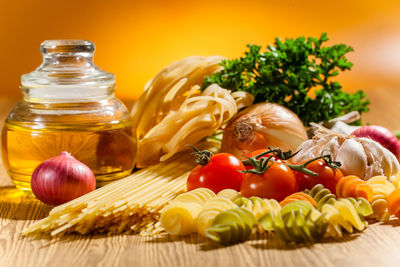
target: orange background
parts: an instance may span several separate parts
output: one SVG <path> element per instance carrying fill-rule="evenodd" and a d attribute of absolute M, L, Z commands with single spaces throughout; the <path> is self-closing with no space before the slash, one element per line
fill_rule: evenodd
<path fill-rule="evenodd" d="M 119 1 L 87 0 L 52 1 L 48 0 L 0 0 L 0 76 L 1 80 L 0 95 L 7 95 L 11 97 L 20 97 L 19 84 L 20 75 L 32 71 L 42 62 L 38 47 L 42 41 L 48 39 L 87 39 L 96 43 L 95 62 L 103 69 L 116 74 L 117 82 L 117 97 L 128 100 L 135 99 L 142 92 L 145 82 L 152 77 L 164 66 L 174 61 L 190 55 L 210 55 L 219 54 L 230 58 L 241 56 L 247 43 L 266 45 L 272 42 L 275 37 L 319 36 L 321 32 L 326 31 L 333 43 L 342 42 L 353 46 L 356 50 L 349 57 L 355 64 L 353 71 L 345 73 L 339 78 L 347 90 L 366 88 L 400 87 L 400 0 L 368 0 L 360 1 L 342 0 L 328 1 L 304 0 L 265 0 L 243 1 L 231 0 L 217 1 L 153 0 L 143 1 L 125 0 Z"/>

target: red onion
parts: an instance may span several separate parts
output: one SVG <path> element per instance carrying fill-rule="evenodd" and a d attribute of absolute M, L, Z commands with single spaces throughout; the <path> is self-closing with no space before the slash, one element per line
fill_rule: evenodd
<path fill-rule="evenodd" d="M 393 133 L 387 129 L 381 126 L 371 125 L 367 125 L 369 126 L 365 126 L 361 127 L 353 132 L 352 134 L 358 137 L 366 137 L 370 138 L 379 143 L 384 147 L 390 151 L 396 156 L 399 161 L 400 159 L 400 143 L 399 141 Z"/>
<path fill-rule="evenodd" d="M 81 162 L 77 160 L 69 153 L 64 151 L 58 156 L 42 162 L 33 172 L 31 182 L 31 188 L 34 195 L 43 202 L 50 205 L 58 205 L 69 201 L 94 190 L 96 187 L 96 182 L 95 177 L 91 169 Z"/>

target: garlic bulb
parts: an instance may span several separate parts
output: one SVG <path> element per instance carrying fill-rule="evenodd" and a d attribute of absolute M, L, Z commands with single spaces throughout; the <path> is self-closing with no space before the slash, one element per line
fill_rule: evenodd
<path fill-rule="evenodd" d="M 249 153 L 258 149 L 266 148 L 269 146 L 279 147 L 283 150 L 293 150 L 304 141 L 308 139 L 307 133 L 303 124 L 296 114 L 281 105 L 273 103 L 258 103 L 247 108 L 234 117 L 225 128 L 221 147 L 222 151 L 230 153 L 242 159 L 246 158 Z"/>
<path fill-rule="evenodd" d="M 311 139 L 304 142 L 298 147 L 299 152 L 296 156 L 292 158 L 292 161 L 297 164 L 311 158 L 318 156 L 324 151 L 330 151 L 334 160 L 341 162 L 342 165 L 340 169 L 344 175 L 355 175 L 366 180 L 374 176 L 382 175 L 386 176 L 389 181 L 393 175 L 400 171 L 400 165 L 394 154 L 370 138 L 360 138 L 350 135 L 345 135 L 334 132 L 324 128 L 320 128 L 316 132 L 315 136 Z"/>

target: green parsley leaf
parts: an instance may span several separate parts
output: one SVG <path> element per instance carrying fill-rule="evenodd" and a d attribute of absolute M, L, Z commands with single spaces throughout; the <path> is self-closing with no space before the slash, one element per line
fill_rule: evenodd
<path fill-rule="evenodd" d="M 307 37 L 300 37 L 296 39 L 287 39 L 283 42 L 277 37 L 274 44 L 267 46 L 265 53 L 261 51 L 261 46 L 247 44 L 248 50 L 242 58 L 222 61 L 223 70 L 210 76 L 205 77 L 202 87 L 203 91 L 210 84 L 216 83 L 222 87 L 234 91 L 245 91 L 254 95 L 255 103 L 267 101 L 280 104 L 295 112 L 306 125 L 313 122 L 327 121 L 352 111 L 368 112 L 369 101 L 362 90 L 352 94 L 342 91 L 342 85 L 332 79 L 343 71 L 350 70 L 353 65 L 345 56 L 348 52 L 353 52 L 353 48 L 344 44 L 338 44 L 330 46 L 322 46 L 323 43 L 329 40 L 325 32 L 319 38 Z"/>

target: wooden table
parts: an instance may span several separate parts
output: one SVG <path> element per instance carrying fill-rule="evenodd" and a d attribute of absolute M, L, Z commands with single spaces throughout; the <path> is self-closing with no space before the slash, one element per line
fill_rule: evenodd
<path fill-rule="evenodd" d="M 102 236 L 97 235 L 83 236 L 72 236 L 56 240 L 30 240 L 21 236 L 22 229 L 36 220 L 45 217 L 51 208 L 31 198 L 27 197 L 13 186 L 2 165 L 0 167 L 0 266 L 63 266 L 187 266 L 325 266 L 400 266 L 400 220 L 393 220 L 385 224 L 373 224 L 363 233 L 352 235 L 340 241 L 328 240 L 308 247 L 291 245 L 286 245 L 281 241 L 273 237 L 268 239 L 254 240 L 228 247 L 221 247 L 211 244 L 200 238 L 193 236 L 182 238 L 163 238 L 143 237 L 132 235 Z M 400 130 L 400 88 L 367 90 L 371 103 L 371 112 L 364 116 L 364 123 L 381 124 L 392 130 Z M 2 98 L 0 102 L 0 118 L 2 122 L 16 101 Z"/>

